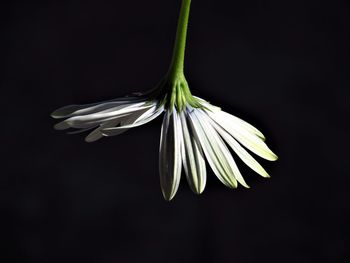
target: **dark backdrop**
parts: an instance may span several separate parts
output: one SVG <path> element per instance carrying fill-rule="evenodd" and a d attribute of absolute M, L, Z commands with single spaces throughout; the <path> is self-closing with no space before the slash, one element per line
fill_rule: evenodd
<path fill-rule="evenodd" d="M 251 188 L 232 190 L 224 187 L 208 168 L 208 183 L 204 194 L 198 196 L 192 193 L 184 179 L 174 200 L 169 203 L 164 201 L 159 187 L 158 153 L 161 118 L 118 137 L 104 139 L 92 144 L 85 143 L 81 135 L 67 135 L 53 130 L 54 121 L 48 116 L 54 109 L 68 104 L 96 102 L 121 96 L 133 92 L 150 90 L 166 72 L 171 56 L 180 0 L 115 1 L 55 1 L 35 3 L 13 1 L 1 7 L 1 24 L 2 60 L 1 95 L 3 108 L 1 133 L 2 169 L 1 175 L 2 247 L 1 257 L 9 257 L 4 262 L 208 262 L 341 262 L 349 262 L 349 124 L 349 39 L 350 5 L 336 1 L 265 1 L 193 0 L 190 20 L 186 66 L 186 75 L 194 93 L 251 122 L 266 134 L 268 144 L 281 158 L 275 163 L 260 161 L 271 174 L 272 179 L 263 179 L 239 163 L 240 167 Z"/>

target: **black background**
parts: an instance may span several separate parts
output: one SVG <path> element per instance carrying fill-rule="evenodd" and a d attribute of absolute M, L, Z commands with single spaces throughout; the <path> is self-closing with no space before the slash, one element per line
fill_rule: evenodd
<path fill-rule="evenodd" d="M 273 163 L 259 160 L 271 174 L 272 179 L 263 179 L 240 163 L 240 167 L 251 188 L 231 190 L 223 186 L 208 168 L 208 182 L 205 192 L 199 196 L 192 193 L 184 179 L 174 200 L 166 203 L 160 191 L 158 173 L 158 153 L 161 118 L 118 137 L 107 138 L 92 144 L 85 143 L 81 135 L 67 135 L 53 130 L 54 121 L 48 116 L 54 109 L 69 104 L 95 102 L 153 88 L 167 70 L 171 55 L 180 0 L 116 1 L 55 1 L 35 3 L 13 1 L 1 8 L 2 75 L 1 79 L 2 117 L 1 139 L 2 163 L 1 182 L 5 186 L 1 193 L 2 229 L 1 233 L 3 262 L 277 262 L 350 262 L 349 247 L 349 111 L 350 7 L 343 1 L 259 1 L 193 0 L 186 60 L 186 75 L 193 93 L 252 123 L 267 135 L 267 143 L 281 158 Z"/>

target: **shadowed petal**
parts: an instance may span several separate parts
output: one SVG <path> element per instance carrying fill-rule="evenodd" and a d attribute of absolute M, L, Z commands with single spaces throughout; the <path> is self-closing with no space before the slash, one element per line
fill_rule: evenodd
<path fill-rule="evenodd" d="M 128 114 L 117 115 L 115 116 L 102 119 L 98 119 L 87 121 L 78 120 L 74 119 L 68 119 L 56 124 L 54 127 L 57 130 L 63 130 L 71 128 L 81 129 L 85 129 L 85 130 L 94 128 L 105 122 L 107 122 L 113 120 L 119 120 L 124 118 L 125 117 L 130 115 L 130 113 Z M 71 117 L 74 118 L 76 117 Z"/>
<path fill-rule="evenodd" d="M 181 174 L 181 123 L 174 107 L 173 112 L 166 111 L 163 121 L 161 133 L 160 145 L 159 160 L 160 182 L 164 198 L 169 201 L 174 197 L 177 191 L 180 182 Z"/>
<path fill-rule="evenodd" d="M 102 132 L 101 133 L 102 129 L 112 127 L 117 125 L 121 123 L 122 121 L 123 120 L 119 118 L 114 120 L 113 120 L 103 123 L 97 128 L 88 135 L 85 139 L 86 142 L 92 142 L 96 141 L 100 139 L 104 136 Z"/>
<path fill-rule="evenodd" d="M 54 118 L 66 118 L 81 115 L 85 115 L 94 113 L 114 107 L 126 104 L 136 103 L 138 101 L 146 100 L 142 97 L 138 97 L 134 96 L 132 97 L 125 97 L 112 100 L 103 102 L 89 104 L 79 105 L 70 105 L 62 107 L 54 111 L 51 115 Z"/>
<path fill-rule="evenodd" d="M 76 128 L 88 128 L 95 125 L 98 125 L 104 122 L 109 121 L 127 116 L 136 112 L 141 111 L 148 108 L 150 108 L 154 105 L 150 103 L 141 102 L 143 103 L 137 103 L 125 106 L 121 106 L 117 107 L 112 111 L 111 109 L 104 111 L 86 115 L 78 116 L 71 117 L 56 125 L 55 127 L 56 129 L 60 128 L 62 129 L 67 127 Z"/>
<path fill-rule="evenodd" d="M 201 117 L 201 120 L 204 124 L 206 128 L 207 134 L 210 134 L 210 138 L 217 142 L 218 145 L 222 151 L 228 163 L 230 172 L 231 172 L 236 180 L 242 185 L 247 188 L 249 188 L 239 170 L 230 152 L 223 141 L 214 128 L 214 127 L 211 126 L 210 119 L 202 110 L 198 110 L 197 114 Z"/>
<path fill-rule="evenodd" d="M 211 126 L 207 124 L 205 119 L 199 114 L 199 110 L 196 109 L 189 113 L 190 119 L 195 131 L 197 137 L 201 144 L 203 150 L 210 166 L 215 174 L 222 183 L 231 188 L 237 188 L 237 182 L 230 167 L 227 157 L 230 153 L 216 132 Z"/>
<path fill-rule="evenodd" d="M 164 110 L 163 106 L 158 107 L 158 109 L 155 105 L 154 107 L 141 114 L 134 115 L 129 119 L 125 122 L 122 122 L 120 126 L 116 127 L 103 129 L 102 132 L 105 136 L 113 136 L 119 134 L 120 129 L 121 130 L 128 129 L 140 126 L 145 124 L 153 120 L 159 116 Z"/>
<path fill-rule="evenodd" d="M 149 109 L 145 109 L 126 116 L 121 118 L 116 119 L 106 122 L 103 123 L 96 129 L 84 139 L 88 142 L 92 142 L 97 140 L 103 137 L 103 136 L 114 136 L 119 135 L 127 131 L 130 128 L 122 128 L 111 130 L 107 130 L 108 135 L 105 133 L 105 129 L 108 129 L 113 127 L 119 125 L 119 127 L 128 125 L 133 123 L 143 115 L 151 110 L 153 110 L 153 108 Z"/>
<path fill-rule="evenodd" d="M 199 141 L 195 137 L 193 127 L 190 121 L 187 120 L 184 112 L 180 112 L 180 116 L 182 128 L 183 140 L 182 155 L 184 168 L 187 178 L 187 180 L 191 188 L 195 193 L 199 194 L 203 192 L 206 184 L 206 168 L 205 161 L 201 147 Z"/>

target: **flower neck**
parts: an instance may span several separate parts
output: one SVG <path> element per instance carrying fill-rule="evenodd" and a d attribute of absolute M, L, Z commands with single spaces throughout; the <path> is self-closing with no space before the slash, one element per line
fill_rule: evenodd
<path fill-rule="evenodd" d="M 182 0 L 182 4 L 178 21 L 176 37 L 174 47 L 171 63 L 168 71 L 164 80 L 160 86 L 161 94 L 165 96 L 164 105 L 165 103 L 165 107 L 171 111 L 174 107 L 177 111 L 181 111 L 185 109 L 187 105 L 194 107 L 201 107 L 200 102 L 196 98 L 192 96 L 188 84 L 184 75 L 184 63 L 186 43 L 188 23 L 189 16 L 190 10 L 191 0 Z"/>
<path fill-rule="evenodd" d="M 166 78 L 164 82 L 160 87 L 159 91 L 160 91 L 159 95 L 164 98 L 165 108 L 171 110 L 175 107 L 177 111 L 181 111 L 185 109 L 188 105 L 195 108 L 201 107 L 201 103 L 194 97 L 193 97 L 191 93 L 187 82 L 184 76 L 179 75 L 174 79 Z"/>
<path fill-rule="evenodd" d="M 189 17 L 191 0 L 182 0 L 182 3 L 179 17 L 175 42 L 172 59 L 168 73 L 171 77 L 175 79 L 183 75 L 184 67 L 184 62 L 186 42 L 188 22 Z"/>

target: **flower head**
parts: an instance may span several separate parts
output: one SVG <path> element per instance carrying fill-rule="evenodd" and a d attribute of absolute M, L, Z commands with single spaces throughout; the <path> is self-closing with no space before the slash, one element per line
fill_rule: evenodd
<path fill-rule="evenodd" d="M 118 135 L 131 128 L 145 124 L 156 118 L 164 112 L 160 143 L 159 158 L 159 167 L 161 187 L 165 199 L 170 200 L 176 195 L 180 181 L 183 166 L 187 180 L 192 190 L 198 194 L 202 193 L 206 184 L 206 159 L 214 173 L 223 184 L 231 188 L 236 188 L 239 184 L 248 187 L 235 162 L 227 146 L 231 148 L 244 163 L 263 177 L 270 177 L 264 169 L 250 154 L 248 150 L 265 159 L 273 161 L 278 157 L 266 146 L 264 135 L 254 127 L 246 122 L 228 113 L 200 98 L 192 96 L 188 89 L 188 85 L 184 78 L 176 82 L 164 81 L 157 89 L 145 95 L 135 95 L 99 103 L 84 105 L 72 105 L 61 108 L 52 113 L 52 117 L 66 119 L 55 125 L 56 130 L 64 130 L 70 128 L 78 129 L 75 133 L 90 131 L 86 138 L 86 142 L 93 142 L 105 136 L 113 136 Z"/>

